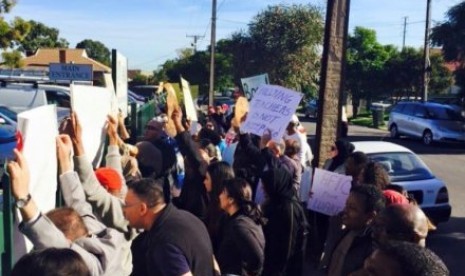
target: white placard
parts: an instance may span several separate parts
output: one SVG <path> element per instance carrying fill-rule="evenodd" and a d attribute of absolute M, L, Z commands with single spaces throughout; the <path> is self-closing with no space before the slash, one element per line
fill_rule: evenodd
<path fill-rule="evenodd" d="M 245 95 L 248 100 L 251 100 L 254 95 L 258 90 L 260 86 L 269 84 L 269 80 L 268 75 L 267 73 L 259 75 L 245 78 L 241 78 L 241 82 L 243 90 Z"/>
<path fill-rule="evenodd" d="M 249 112 L 246 120 L 241 126 L 241 130 L 245 132 L 250 132 L 260 136 L 268 129 L 271 131 L 272 137 L 273 140 L 278 141 L 283 137 L 284 132 L 302 97 L 301 93 L 282 87 L 274 85 L 262 85 L 255 94 L 249 106 Z"/>
<path fill-rule="evenodd" d="M 312 194 L 307 203 L 307 208 L 330 216 L 337 214 L 343 210 L 350 192 L 352 177 L 317 168 L 316 167 L 311 190 Z"/>
<path fill-rule="evenodd" d="M 197 122 L 198 120 L 197 113 L 195 108 L 194 103 L 190 89 L 189 82 L 181 77 L 181 84 L 183 95 L 184 100 L 184 104 L 186 111 L 186 118 L 192 121 L 193 121 Z"/>
<path fill-rule="evenodd" d="M 94 167 L 98 167 L 102 159 L 106 134 L 105 129 L 105 124 L 107 119 L 107 115 L 111 113 L 112 93 L 109 89 L 100 87 L 80 85 L 71 85 L 71 98 L 73 110 L 77 113 L 82 129 L 82 137 L 86 156 L 92 161 Z"/>
<path fill-rule="evenodd" d="M 30 178 L 29 190 L 32 197 L 40 210 L 44 213 L 55 208 L 56 201 L 57 175 L 56 138 L 58 134 L 57 117 L 56 105 L 46 105 L 29 110 L 18 114 L 18 128 L 23 138 L 23 147 L 22 152 L 27 162 L 29 168 Z M 28 251 L 32 249 L 32 245 L 22 234 L 18 232 L 17 227 L 14 227 L 14 238 L 15 242 L 14 257 L 16 261 L 17 259 Z"/>
<path fill-rule="evenodd" d="M 115 77 L 115 86 L 117 101 L 118 110 L 120 110 L 125 118 L 127 117 L 128 113 L 128 81 L 127 70 L 128 72 L 127 65 L 128 63 L 127 58 L 117 51 L 113 50 L 115 53 L 112 55 L 117 58 L 115 58 L 116 67 L 113 68 Z"/>

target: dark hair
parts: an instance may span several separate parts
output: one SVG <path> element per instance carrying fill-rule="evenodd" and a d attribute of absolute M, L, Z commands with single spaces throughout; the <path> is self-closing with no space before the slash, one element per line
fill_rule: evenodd
<path fill-rule="evenodd" d="M 67 248 L 48 248 L 46 249 L 37 251 L 33 251 L 21 257 L 15 265 L 11 273 L 11 276 L 85 276 L 91 276 L 89 269 L 80 255 L 76 252 Z"/>
<path fill-rule="evenodd" d="M 221 142 L 221 136 L 218 134 L 213 130 L 207 128 L 203 128 L 199 131 L 198 136 L 198 137 L 200 140 L 204 139 L 209 140 L 215 145 L 219 145 Z"/>
<path fill-rule="evenodd" d="M 387 189 L 396 191 L 401 194 L 402 194 L 406 193 L 406 189 L 403 187 L 397 184 L 389 184 L 385 187 L 386 191 Z"/>
<path fill-rule="evenodd" d="M 361 196 L 364 204 L 365 213 L 368 213 L 374 211 L 378 213 L 382 211 L 385 207 L 385 198 L 382 192 L 378 187 L 371 185 L 358 185 L 351 188 L 350 193 L 356 194 Z"/>
<path fill-rule="evenodd" d="M 360 184 L 365 184 L 374 185 L 383 190 L 387 187 L 386 186 L 390 184 L 390 179 L 389 175 L 384 166 L 377 162 L 370 161 L 366 165 L 363 171 L 362 179 L 362 183 Z"/>
<path fill-rule="evenodd" d="M 230 180 L 234 178 L 234 172 L 232 168 L 227 162 L 221 161 L 220 162 L 216 162 L 209 165 L 207 169 L 207 171 L 209 174 L 211 178 L 212 185 L 211 196 L 212 199 L 217 200 L 219 195 L 223 189 L 224 187 L 224 182 L 228 180 Z"/>
<path fill-rule="evenodd" d="M 301 148 L 299 141 L 293 140 L 294 139 L 290 139 L 285 141 L 285 155 L 290 156 L 292 156 L 297 154 L 300 152 Z"/>
<path fill-rule="evenodd" d="M 70 207 L 60 207 L 62 208 L 57 208 L 50 211 L 45 214 L 53 223 L 69 240 L 73 241 L 79 238 L 88 234 L 88 230 L 82 218 L 77 211 Z"/>
<path fill-rule="evenodd" d="M 217 150 L 215 145 L 208 139 L 200 139 L 199 142 L 199 148 L 205 150 L 210 158 L 214 158 L 217 157 Z"/>
<path fill-rule="evenodd" d="M 381 244 L 379 248 L 380 251 L 398 262 L 404 275 L 427 276 L 445 276 L 449 275 L 449 271 L 447 267 L 444 263 L 433 251 L 410 242 L 400 241 L 390 241 L 385 244 Z"/>
<path fill-rule="evenodd" d="M 142 178 L 142 179 L 127 183 L 128 189 L 131 189 L 149 208 L 156 206 L 160 204 L 165 203 L 164 190 L 163 191 L 164 183 L 164 178 L 151 179 L 153 178 Z"/>
<path fill-rule="evenodd" d="M 259 207 L 252 199 L 252 190 L 249 184 L 245 179 L 239 178 L 235 178 L 224 182 L 223 190 L 225 190 L 230 198 L 233 198 L 235 203 L 238 207 L 240 212 L 241 212 L 253 220 L 256 224 L 264 225 L 266 221 Z"/>

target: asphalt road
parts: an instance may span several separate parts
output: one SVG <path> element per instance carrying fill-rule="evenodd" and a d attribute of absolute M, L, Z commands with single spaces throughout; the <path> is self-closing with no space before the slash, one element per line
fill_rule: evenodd
<path fill-rule="evenodd" d="M 449 192 L 450 201 L 452 208 L 452 214 L 449 221 L 438 225 L 438 230 L 429 234 L 426 245 L 439 255 L 447 265 L 450 271 L 452 276 L 465 275 L 465 170 L 465 144 L 438 144 L 431 146 L 423 146 L 419 140 L 406 138 L 396 139 L 389 138 L 389 133 L 386 131 L 350 125 L 348 140 L 353 141 L 376 140 L 384 140 L 400 144 L 408 148 L 419 155 L 437 177 L 442 179 L 447 185 Z M 301 122 L 307 130 L 309 141 L 314 151 L 314 141 L 316 126 L 315 120 L 301 118 Z"/>

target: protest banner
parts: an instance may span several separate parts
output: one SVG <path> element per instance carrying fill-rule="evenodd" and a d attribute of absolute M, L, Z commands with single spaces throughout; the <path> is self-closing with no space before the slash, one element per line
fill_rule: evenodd
<path fill-rule="evenodd" d="M 235 115 L 231 123 L 234 127 L 238 127 L 240 126 L 242 117 L 249 111 L 249 103 L 246 97 L 239 97 L 236 102 L 234 111 L 234 115 Z"/>
<path fill-rule="evenodd" d="M 184 101 L 185 108 L 186 112 L 186 118 L 191 121 L 198 121 L 197 114 L 192 96 L 190 89 L 189 82 L 183 78 L 181 76 L 181 85 Z"/>
<path fill-rule="evenodd" d="M 312 194 L 307 203 L 307 208 L 311 210 L 331 216 L 337 214 L 343 210 L 348 196 L 350 192 L 352 177 L 317 168 L 316 167 L 311 190 Z"/>
<path fill-rule="evenodd" d="M 55 208 L 56 201 L 57 177 L 56 138 L 58 134 L 57 117 L 56 105 L 46 105 L 29 110 L 18 114 L 18 130 L 21 134 L 23 147 L 22 148 L 22 153 L 27 162 L 29 168 L 30 178 L 29 190 L 32 197 L 40 210 L 44 213 Z M 15 220 L 14 235 L 14 260 L 16 260 L 27 252 L 32 249 L 32 245 L 18 230 L 17 224 L 21 221 Z M 19 211 L 17 214 L 20 217 Z"/>
<path fill-rule="evenodd" d="M 249 106 L 249 112 L 246 120 L 241 126 L 241 130 L 245 132 L 250 132 L 260 136 L 268 129 L 271 133 L 272 140 L 279 141 L 283 136 L 284 132 L 302 97 L 301 93 L 282 87 L 274 85 L 262 85 L 255 94 Z"/>
<path fill-rule="evenodd" d="M 71 95 L 72 109 L 76 112 L 82 128 L 82 137 L 86 156 L 91 160 L 94 167 L 98 167 L 102 159 L 106 135 L 105 126 L 107 119 L 107 115 L 111 113 L 113 93 L 108 88 L 73 84 L 71 87 Z"/>
<path fill-rule="evenodd" d="M 174 89 L 170 83 L 164 83 L 163 86 L 166 91 L 167 95 L 167 113 L 168 121 L 166 125 L 166 133 L 172 137 L 176 136 L 177 133 L 175 128 L 174 123 L 171 117 L 174 110 L 178 110 L 180 109 L 175 90 Z"/>
<path fill-rule="evenodd" d="M 258 90 L 260 86 L 269 84 L 269 80 L 268 75 L 267 73 L 259 75 L 245 78 L 241 78 L 241 82 L 244 93 L 248 100 L 251 100 L 254 95 Z"/>

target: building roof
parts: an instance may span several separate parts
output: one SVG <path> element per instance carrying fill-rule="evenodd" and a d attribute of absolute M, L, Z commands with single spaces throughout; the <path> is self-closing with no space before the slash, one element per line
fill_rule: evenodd
<path fill-rule="evenodd" d="M 26 68 L 35 69 L 43 69 L 44 67 L 48 68 L 50 63 L 70 63 L 72 62 L 76 64 L 92 64 L 94 72 L 111 72 L 111 68 L 103 64 L 88 57 L 85 49 L 62 49 L 56 48 L 50 49 L 44 48 L 46 49 L 38 49 L 34 55 L 27 57 L 23 59 L 24 65 Z M 60 59 L 60 54 L 61 50 L 64 54 Z"/>

